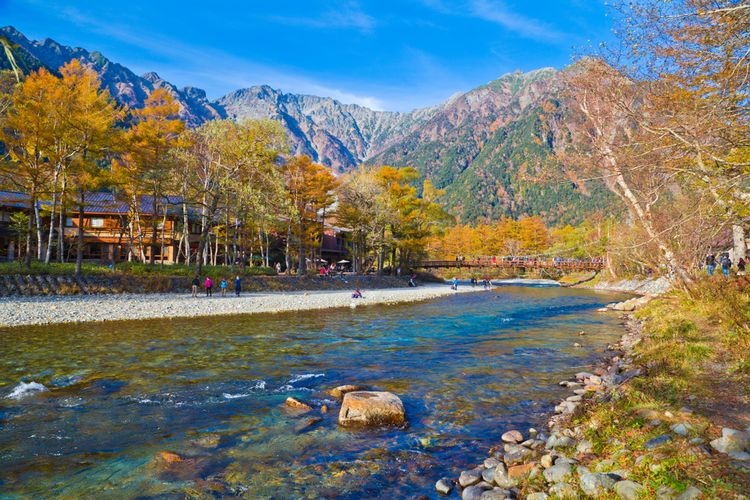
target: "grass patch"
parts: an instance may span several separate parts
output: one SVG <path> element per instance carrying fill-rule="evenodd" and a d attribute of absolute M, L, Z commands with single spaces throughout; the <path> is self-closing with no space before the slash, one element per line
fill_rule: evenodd
<path fill-rule="evenodd" d="M 581 465 L 593 471 L 627 473 L 629 479 L 646 487 L 644 498 L 656 498 L 658 489 L 667 487 L 679 494 L 691 486 L 701 489 L 703 498 L 734 498 L 750 490 L 750 469 L 735 465 L 727 455 L 706 452 L 703 446 L 720 435 L 722 426 L 743 430 L 750 422 L 750 281 L 742 280 L 705 279 L 696 285 L 691 294 L 677 291 L 653 300 L 635 314 L 643 323 L 643 337 L 631 353 L 636 363 L 644 369 L 645 376 L 636 378 L 614 391 L 609 402 L 585 407 L 571 422 L 571 427 L 582 429 L 584 437 L 593 444 L 593 453 L 578 456 Z M 689 425 L 688 435 L 683 437 L 673 432 L 671 426 L 678 423 Z M 667 434 L 672 439 L 657 445 L 646 446 L 651 440 Z M 602 498 L 616 498 L 612 492 Z M 680 412 L 685 406 L 693 412 Z M 694 438 L 700 438 L 702 442 L 690 442 Z"/>
<path fill-rule="evenodd" d="M 164 265 L 156 264 L 152 265 L 134 262 L 119 263 L 113 268 L 103 264 L 87 263 L 82 263 L 82 274 L 93 276 L 106 276 L 119 275 L 142 276 L 189 277 L 194 277 L 196 271 L 194 266 L 187 266 L 183 264 Z M 75 271 L 75 263 L 54 263 L 46 264 L 36 261 L 32 261 L 30 268 L 26 268 L 20 261 L 0 263 L 0 275 L 18 274 L 23 275 L 43 275 L 64 276 L 73 275 Z M 271 268 L 258 266 L 248 267 L 242 273 L 239 267 L 233 269 L 229 266 L 204 266 L 201 275 L 210 276 L 215 280 L 224 277 L 228 279 L 238 273 L 244 276 L 271 276 L 276 274 L 275 270 Z"/>

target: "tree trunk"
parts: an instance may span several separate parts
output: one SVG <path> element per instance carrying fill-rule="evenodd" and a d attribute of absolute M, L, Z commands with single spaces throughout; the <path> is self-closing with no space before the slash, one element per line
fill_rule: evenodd
<path fill-rule="evenodd" d="M 738 262 L 740 258 L 747 260 L 747 245 L 745 233 L 743 225 L 732 225 L 732 231 L 733 237 L 734 263 Z"/>
<path fill-rule="evenodd" d="M 299 255 L 297 275 L 301 276 L 307 273 L 306 259 L 304 245 L 304 227 L 302 222 L 300 222 L 299 229 Z"/>
<path fill-rule="evenodd" d="M 210 207 L 206 207 L 205 202 L 207 200 L 204 196 L 204 203 L 202 211 L 202 227 L 199 242 L 198 254 L 196 259 L 197 263 L 196 273 L 200 274 L 208 253 L 207 250 L 208 245 L 206 241 L 210 227 L 208 223 L 208 216 L 214 214 L 218 205 L 218 197 L 214 197 Z"/>
<path fill-rule="evenodd" d="M 190 228 L 189 215 L 187 203 L 183 202 L 182 206 L 183 210 L 183 233 L 184 241 L 185 263 L 188 267 L 190 264 L 191 257 L 190 252 Z"/>
<path fill-rule="evenodd" d="M 48 238 L 44 261 L 45 264 L 50 264 L 54 234 L 55 218 L 57 203 L 57 192 L 60 172 L 59 168 L 55 168 L 53 176 L 53 183 L 52 198 L 50 220 Z"/>
<path fill-rule="evenodd" d="M 33 234 L 33 216 L 34 208 L 36 204 L 36 190 L 32 187 L 30 199 L 29 211 L 27 224 L 26 245 L 24 260 L 24 265 L 26 268 L 30 268 L 31 262 L 31 245 Z"/>
<path fill-rule="evenodd" d="M 152 195 L 152 206 L 151 227 L 150 251 L 149 260 L 149 265 L 154 265 L 155 261 L 155 252 L 157 245 L 158 219 L 157 197 L 155 191 Z"/>
<path fill-rule="evenodd" d="M 291 254 L 290 256 L 291 248 L 290 244 L 291 240 L 291 224 L 289 224 L 288 227 L 286 240 L 285 251 L 285 272 L 288 276 L 290 274 L 291 262 Z"/>
<path fill-rule="evenodd" d="M 57 257 L 59 262 L 65 262 L 66 258 L 65 257 L 64 229 L 65 217 L 65 199 L 67 184 L 67 176 L 64 172 L 63 175 L 62 186 L 60 199 L 61 201 L 59 215 L 58 238 Z"/>
<path fill-rule="evenodd" d="M 164 262 L 165 240 L 165 231 L 167 216 L 167 210 L 165 209 L 162 219 L 161 237 L 160 258 L 160 265 L 163 266 Z"/>
<path fill-rule="evenodd" d="M 43 225 L 40 214 L 39 205 L 37 201 L 35 201 L 34 206 L 34 218 L 36 223 L 37 243 L 37 260 L 42 261 L 43 237 L 42 233 Z"/>
<path fill-rule="evenodd" d="M 270 260 L 269 255 L 270 247 L 268 230 L 264 227 L 264 232 L 266 251 L 266 256 L 265 265 L 266 267 L 270 267 Z"/>

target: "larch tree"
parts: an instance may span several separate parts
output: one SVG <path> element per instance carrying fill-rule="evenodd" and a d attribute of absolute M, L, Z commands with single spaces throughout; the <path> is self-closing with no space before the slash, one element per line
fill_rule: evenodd
<path fill-rule="evenodd" d="M 289 255 L 290 251 L 289 240 L 292 236 L 296 239 L 298 256 L 298 275 L 305 275 L 307 268 L 308 249 L 323 235 L 320 227 L 322 212 L 333 204 L 334 200 L 333 192 L 338 182 L 329 169 L 322 165 L 314 163 L 308 156 L 300 156 L 289 159 L 285 164 L 283 168 L 285 183 L 292 211 L 288 226 L 287 237 L 287 265 L 289 265 Z"/>
<path fill-rule="evenodd" d="M 5 144 L 8 161 L 1 163 L 3 179 L 29 195 L 29 212 L 27 233 L 25 240 L 26 248 L 24 263 L 29 268 L 32 255 L 31 249 L 32 237 L 35 224 L 37 229 L 37 258 L 41 258 L 42 244 L 42 225 L 39 213 L 39 197 L 43 194 L 50 172 L 48 157 L 51 142 L 49 125 L 54 116 L 54 105 L 58 79 L 44 68 L 29 75 L 12 95 L 11 104 L 4 117 L 0 131 L 0 140 Z"/>
<path fill-rule="evenodd" d="M 143 108 L 132 111 L 132 124 L 125 134 L 124 140 L 126 150 L 115 164 L 115 170 L 124 181 L 130 202 L 131 220 L 135 223 L 141 260 L 146 261 L 143 238 L 144 232 L 143 210 L 152 213 L 148 219 L 149 231 L 149 263 L 154 265 L 155 259 L 160 218 L 170 208 L 166 195 L 174 182 L 175 162 L 174 149 L 185 126 L 183 121 L 178 118 L 179 105 L 166 89 L 156 88 L 146 100 Z M 143 206 L 144 194 L 151 198 L 151 206 Z"/>

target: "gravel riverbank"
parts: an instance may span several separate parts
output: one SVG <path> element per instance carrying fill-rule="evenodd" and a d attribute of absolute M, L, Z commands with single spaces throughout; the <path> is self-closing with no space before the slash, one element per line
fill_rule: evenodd
<path fill-rule="evenodd" d="M 167 318 L 297 311 L 380 304 L 391 304 L 424 300 L 455 293 L 448 285 L 431 284 L 414 288 L 396 288 L 363 290 L 364 299 L 351 299 L 352 291 L 325 291 L 248 293 L 238 298 L 233 296 L 221 297 L 217 294 L 212 298 L 203 297 L 193 298 L 188 294 L 132 294 L 3 298 L 0 302 L 0 327 L 84 322 Z M 468 287 L 459 287 L 458 293 L 476 291 Z"/>

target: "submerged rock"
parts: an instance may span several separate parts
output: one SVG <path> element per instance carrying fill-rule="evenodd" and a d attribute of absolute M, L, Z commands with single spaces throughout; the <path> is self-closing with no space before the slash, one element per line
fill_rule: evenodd
<path fill-rule="evenodd" d="M 313 408 L 309 405 L 297 399 L 292 397 L 288 397 L 285 402 L 286 406 L 294 409 L 303 411 L 307 412 L 308 411 L 312 411 Z"/>
<path fill-rule="evenodd" d="M 389 392 L 365 391 L 356 391 L 345 393 L 338 419 L 340 425 L 345 427 L 360 426 L 369 427 L 392 426 L 403 426 L 406 422 L 405 408 L 399 397 Z"/>
<path fill-rule="evenodd" d="M 161 451 L 156 454 L 155 459 L 160 462 L 164 464 L 171 464 L 180 462 L 184 459 L 177 454 L 172 452 L 166 451 Z"/>
<path fill-rule="evenodd" d="M 313 417 L 307 419 L 295 426 L 295 433 L 299 434 L 306 431 L 310 429 L 324 420 L 320 417 Z"/>

